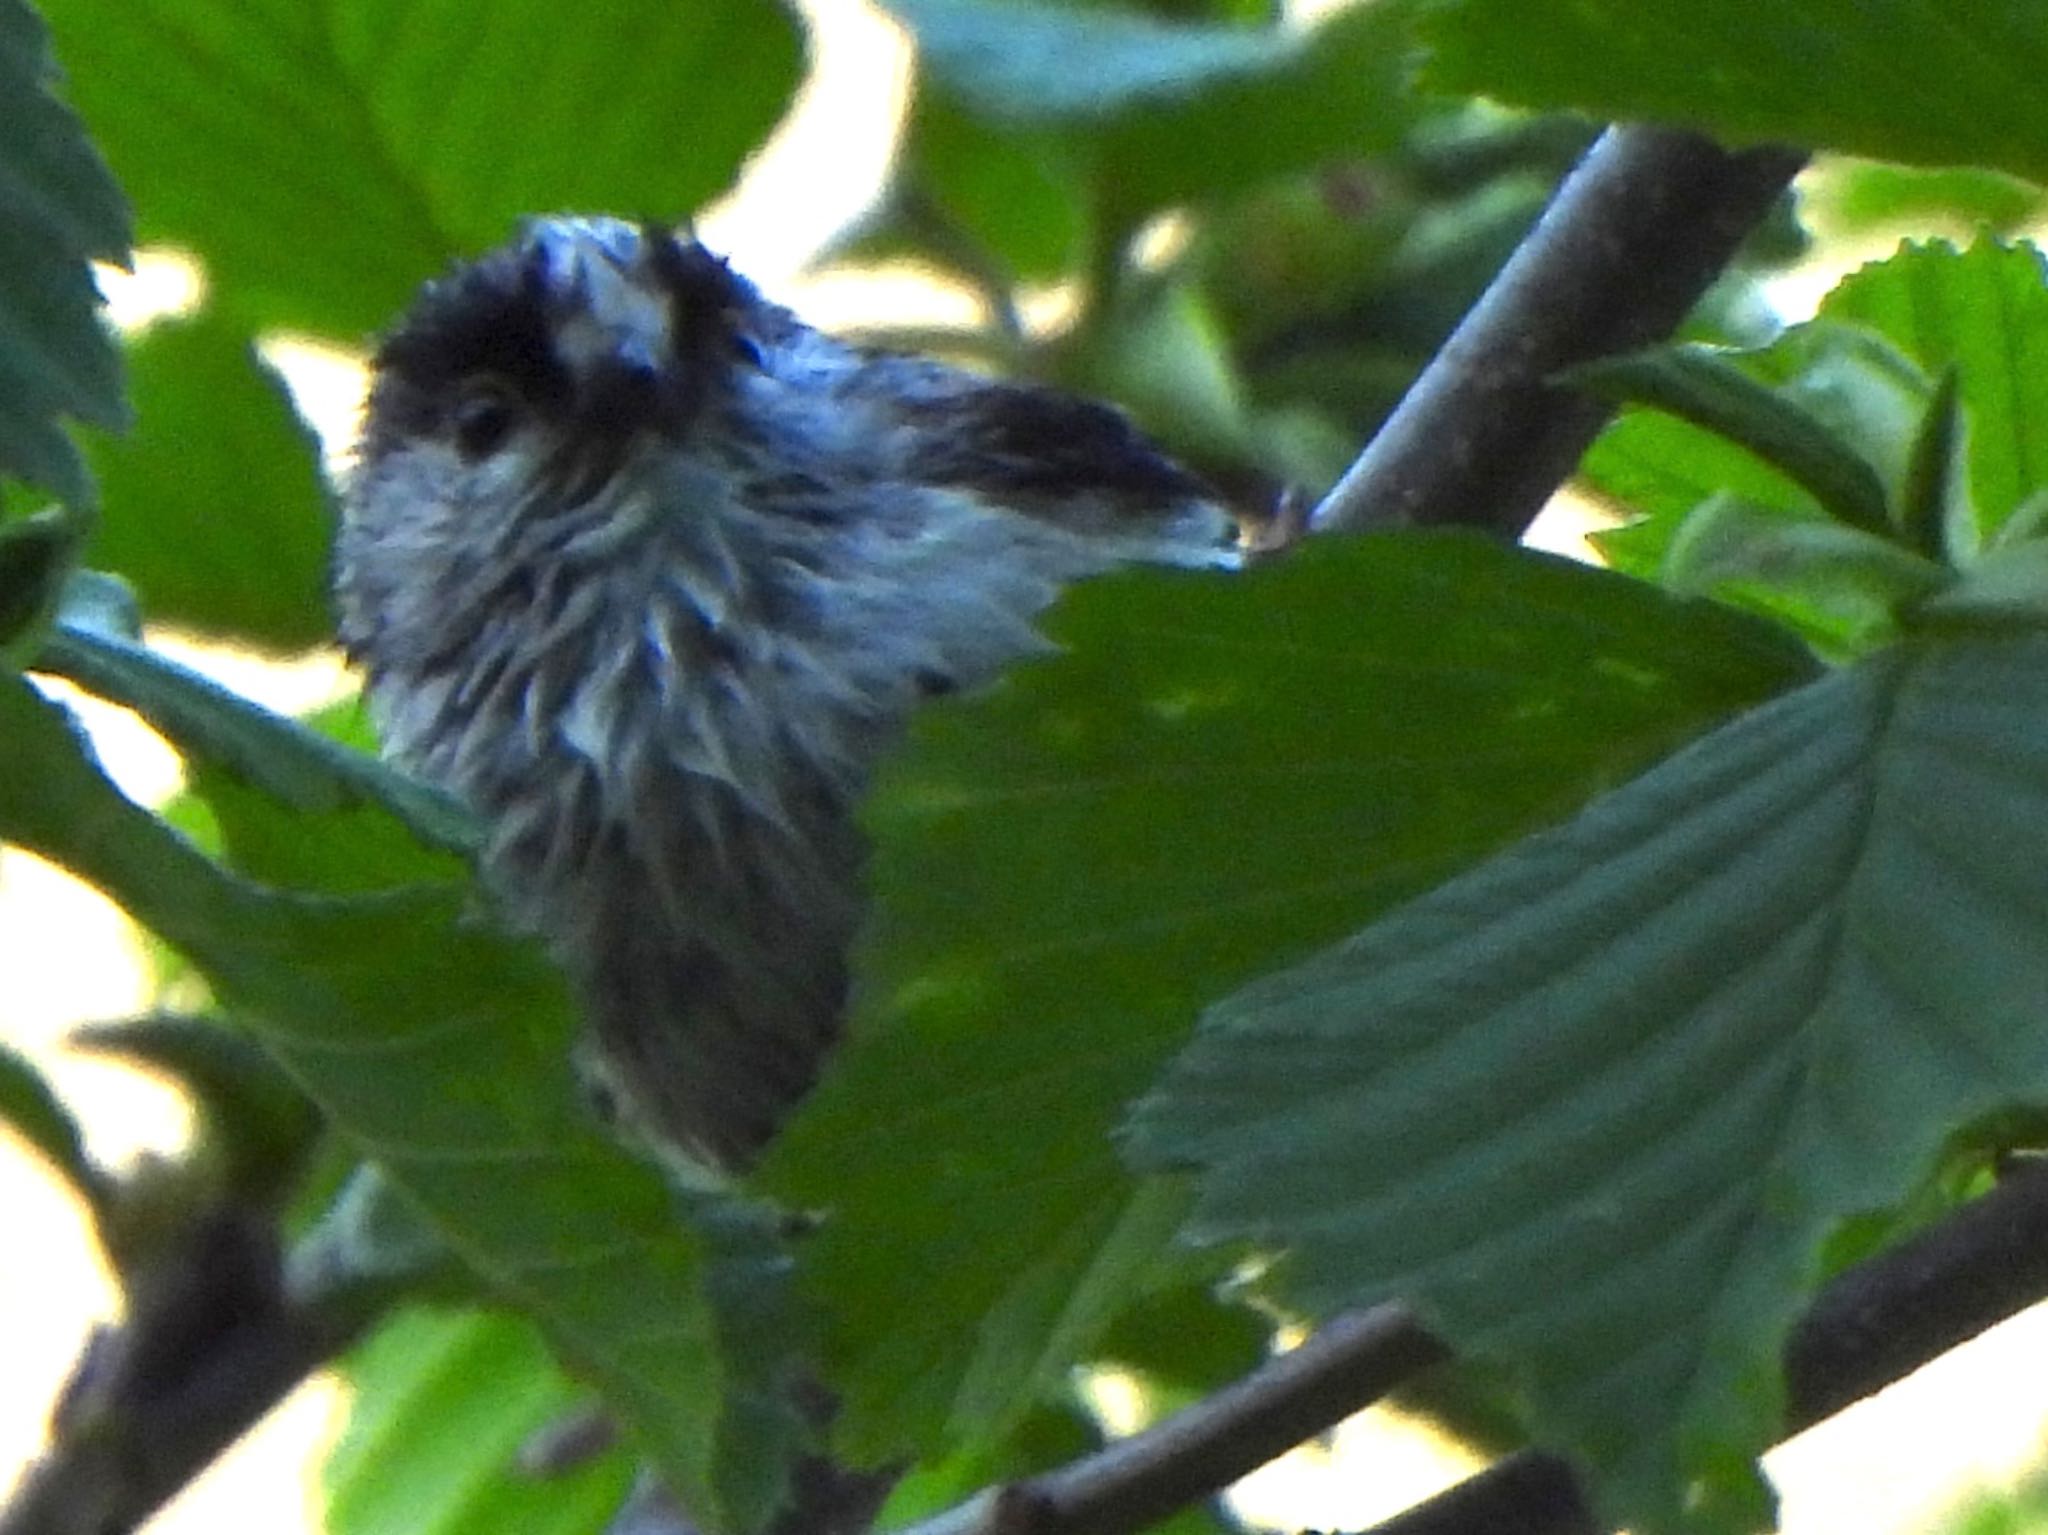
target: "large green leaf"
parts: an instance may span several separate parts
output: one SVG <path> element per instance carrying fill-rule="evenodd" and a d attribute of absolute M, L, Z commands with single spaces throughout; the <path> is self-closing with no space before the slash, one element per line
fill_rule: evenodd
<path fill-rule="evenodd" d="M 596 1535 L 605 1528 L 632 1477 L 632 1457 L 613 1451 L 543 1479 L 516 1469 L 520 1450 L 537 1434 L 590 1402 L 551 1361 L 532 1327 L 507 1317 L 473 1311 L 406 1309 L 392 1315 L 338 1364 L 351 1393 L 348 1421 L 323 1470 L 328 1497 L 323 1526 L 333 1535 L 493 1535 L 512 1527 L 527 1535 Z"/>
<path fill-rule="evenodd" d="M 498 242 L 518 215 L 569 209 L 679 218 L 724 187 L 781 111 L 798 75 L 800 46 L 789 14 L 765 0 L 622 0 L 578 12 L 572 24 L 547 0 L 503 0 L 486 8 L 455 0 L 50 0 L 45 9 L 73 78 L 75 99 L 136 201 L 143 238 L 183 244 L 203 257 L 225 302 L 248 324 L 290 327 L 351 339 L 388 319 L 420 281 L 456 254 Z"/>
<path fill-rule="evenodd" d="M 44 25 L 23 0 L 0 0 L 0 472 L 34 480 L 70 502 L 89 501 L 92 490 L 83 462 L 57 422 L 65 415 L 115 428 L 125 423 L 118 355 L 96 314 L 99 300 L 87 262 L 91 257 L 123 262 L 128 252 L 128 213 L 119 191 L 73 115 L 51 95 L 54 72 Z"/>
<path fill-rule="evenodd" d="M 1435 47 L 1426 79 L 1446 90 L 1484 94 L 1516 105 L 1577 110 L 1604 118 L 1672 120 L 1736 143 L 1779 140 L 1925 165 L 1978 164 L 2048 180 L 2048 107 L 2035 83 L 2048 75 L 2048 19 L 2031 0 L 1813 0 L 1794 6 L 1760 7 L 1751 0 L 1453 0 L 1431 17 L 1426 36 Z"/>
<path fill-rule="evenodd" d="M 1023 669 L 987 697 L 930 711 L 873 799 L 877 919 L 864 951 L 853 1041 L 769 1157 L 768 1187 L 834 1216 L 804 1253 L 812 1284 L 828 1301 L 831 1359 L 852 1446 L 876 1454 L 1003 1422 L 1049 1386 L 1156 1274 L 1179 1205 L 1167 1190 L 1138 1188 L 1117 1167 L 1108 1132 L 1179 1042 L 1198 1006 L 1583 802 L 1720 716 L 1808 674 L 1798 651 L 1761 624 L 1600 572 L 1454 535 L 1318 541 L 1241 578 L 1141 573 L 1091 583 L 1065 600 L 1050 625 L 1069 653 Z M 904 1254 L 917 1254 L 918 1282 L 904 1283 Z"/>
<path fill-rule="evenodd" d="M 1639 1530 L 1738 1526 L 1758 1513 L 1752 1458 L 1782 1430 L 1779 1348 L 1839 1221 L 1904 1199 L 1957 1128 L 2002 1106 L 2048 1098 L 2048 904 L 2039 875 L 2048 857 L 2048 638 L 2037 632 L 1909 643 L 1743 715 L 1578 816 L 1435 890 L 1348 941 L 1223 1001 L 1133 1120 L 1133 1148 L 1146 1166 L 1199 1168 L 1193 1236 L 1283 1250 L 1271 1282 L 1317 1316 L 1393 1294 L 1410 1298 L 1459 1349 L 1513 1364 L 1529 1384 L 1540 1437 L 1581 1457 L 1608 1516 Z"/>
<path fill-rule="evenodd" d="M 103 508 L 85 555 L 92 564 L 118 572 L 134 585 L 150 618 L 277 649 L 303 648 L 329 640 L 333 631 L 326 594 L 331 518 L 315 438 L 299 419 L 282 384 L 255 355 L 246 332 L 215 312 L 151 327 L 129 349 L 136 427 L 129 436 L 92 443 L 89 458 L 100 483 Z"/>
<path fill-rule="evenodd" d="M 102 889 L 201 968 L 224 1006 L 246 1022 L 341 1131 L 426 1212 L 451 1247 L 499 1293 L 540 1321 L 570 1364 L 599 1382 L 699 1518 L 722 1527 L 757 1524 L 778 1498 L 795 1432 L 787 1396 L 788 1333 L 772 1229 L 748 1212 L 707 1203 L 686 1220 L 663 1180 L 606 1141 L 581 1103 L 566 1065 L 574 1024 L 560 982 L 529 948 L 492 935 L 478 919 L 464 885 L 414 886 L 351 897 L 267 889 L 215 866 L 153 816 L 125 800 L 99 770 L 69 720 L 17 676 L 0 677 L 0 737 L 8 746 L 0 783 L 0 837 L 40 853 Z M 224 821 L 296 816 L 309 868 L 340 858 L 317 844 L 356 834 L 338 813 L 291 809 L 263 795 L 216 804 Z"/>

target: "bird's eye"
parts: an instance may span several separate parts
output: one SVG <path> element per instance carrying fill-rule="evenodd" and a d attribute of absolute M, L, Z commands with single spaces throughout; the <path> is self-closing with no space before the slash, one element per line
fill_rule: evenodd
<path fill-rule="evenodd" d="M 497 452 L 518 423 L 518 406 L 508 389 L 498 381 L 483 381 L 470 386 L 456 404 L 451 417 L 455 444 L 459 453 L 470 461 L 479 460 Z"/>

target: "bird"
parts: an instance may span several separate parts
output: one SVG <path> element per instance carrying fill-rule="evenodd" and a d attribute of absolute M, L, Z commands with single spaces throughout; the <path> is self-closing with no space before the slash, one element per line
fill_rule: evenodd
<path fill-rule="evenodd" d="M 1069 583 L 1131 562 L 1226 570 L 1245 558 L 1237 518 L 1112 406 L 920 356 L 869 349 L 825 334 L 771 301 L 689 233 L 652 222 L 565 215 L 528 219 L 506 243 L 429 281 L 375 347 L 364 425 L 341 487 L 333 582 L 341 643 L 364 674 L 367 702 L 388 758 L 467 803 L 483 825 L 480 879 L 503 923 L 544 943 L 566 974 L 585 1023 L 576 1059 L 593 1098 L 620 1133 L 652 1154 L 724 1176 L 746 1170 L 815 1081 L 845 1022 L 851 949 L 866 906 L 859 804 L 879 763 L 924 700 L 989 683 L 1012 663 L 1048 648 L 1034 622 Z"/>

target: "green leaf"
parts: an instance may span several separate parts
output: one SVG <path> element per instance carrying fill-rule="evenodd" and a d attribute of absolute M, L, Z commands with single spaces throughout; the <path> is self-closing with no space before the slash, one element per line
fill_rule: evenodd
<path fill-rule="evenodd" d="M 10 1046 L 0 1042 L 0 1125 L 14 1132 L 48 1163 L 90 1207 L 103 1213 L 111 1191 L 104 1172 L 87 1155 L 81 1130 L 76 1120 L 36 1065 Z"/>
<path fill-rule="evenodd" d="M 770 1217 L 710 1200 L 686 1216 L 661 1178 L 604 1139 L 584 1107 L 566 1065 L 575 1025 L 559 979 L 529 948 L 489 934 L 474 918 L 465 886 L 421 886 L 350 898 L 267 889 L 225 872 L 119 793 L 97 768 L 69 720 L 18 677 L 0 677 L 0 737 L 9 743 L 8 771 L 0 776 L 0 837 L 33 850 L 105 891 L 202 970 L 225 1008 L 242 1017 L 339 1131 L 412 1197 L 467 1265 L 544 1327 L 567 1360 L 600 1385 L 698 1518 L 717 1528 L 756 1527 L 778 1501 L 798 1429 L 787 1398 L 791 1332 Z M 281 756 L 304 763 L 304 743 L 280 722 Z M 348 834 L 306 815 L 307 842 Z M 178 717 L 213 728 L 205 708 L 183 699 Z M 308 867 L 324 868 L 341 856 L 332 847 L 307 850 Z M 256 759 L 243 722 L 229 738 Z"/>
<path fill-rule="evenodd" d="M 1633 574 L 1655 575 L 1679 524 L 1701 501 L 1723 492 L 1807 521 L 1826 515 L 1815 495 L 1822 491 L 1868 510 L 1872 475 L 1886 504 L 1903 495 L 1917 438 L 1933 391 L 1932 378 L 1887 339 L 1860 327 L 1824 320 L 1790 328 L 1759 349 L 1732 351 L 1683 346 L 1619 359 L 1625 374 L 1644 374 L 1641 398 L 1675 416 L 1628 410 L 1595 441 L 1580 470 L 1595 489 L 1647 514 L 1643 520 L 1597 538 L 1603 552 Z M 1705 355 L 1716 377 L 1694 378 L 1691 357 Z M 1743 381 L 1731 380 L 1723 369 L 1737 369 Z"/>
<path fill-rule="evenodd" d="M 1269 1358 L 1273 1350 L 1274 1322 L 1243 1304 L 1233 1304 L 1218 1298 L 1215 1285 L 1183 1285 L 1150 1296 L 1120 1318 L 1103 1336 L 1093 1361 L 1134 1375 L 1156 1413 L 1178 1409 L 1220 1387 L 1245 1376 Z"/>
<path fill-rule="evenodd" d="M 2012 624 L 2038 625 L 2048 621 L 2048 539 L 2037 538 L 2003 542 L 1971 565 L 1962 577 L 1921 604 L 1915 616 L 1922 623 L 1938 624 L 1959 621 L 1967 625 Z"/>
<path fill-rule="evenodd" d="M 1735 1527 L 1755 1455 L 1782 1430 L 1779 1349 L 1839 1222 L 1909 1197 L 1957 1126 L 2048 1093 L 2048 1045 L 2038 1001 L 2048 990 L 2048 908 L 2037 874 L 2048 857 L 2048 638 L 2035 632 L 1913 643 L 1826 677 L 1735 720 L 1555 830 L 1536 836 L 1297 967 L 1272 975 L 1221 1004 L 1132 1121 L 1132 1149 L 1145 1166 L 1199 1169 L 1192 1237 L 1282 1250 L 1271 1284 L 1315 1316 L 1399 1294 L 1461 1351 L 1515 1365 L 1530 1389 L 1538 1437 L 1590 1466 L 1603 1515 L 1644 1531 Z"/>
<path fill-rule="evenodd" d="M 1122 208 L 1148 213 L 1181 201 L 1237 192 L 1277 177 L 1394 149 L 1417 117 L 1421 106 L 1411 86 L 1415 0 L 1372 0 L 1336 10 L 1305 35 L 1297 61 L 1258 77 L 1228 82 L 1181 106 L 1137 113 L 1119 124 L 1103 143 L 1097 174 L 1104 193 Z"/>
<path fill-rule="evenodd" d="M 1192 285 L 1177 283 L 1160 287 L 1104 325 L 1080 366 L 1079 393 L 1116 399 L 1171 451 L 1179 453 L 1246 454 L 1253 448 L 1241 385 L 1233 370 L 1226 333 L 1202 292 Z"/>
<path fill-rule="evenodd" d="M 62 508 L 47 508 L 22 519 L 0 524 L 0 664 L 17 666 L 39 648 L 79 552 L 82 529 L 76 515 Z"/>
<path fill-rule="evenodd" d="M 1415 111 L 1406 85 L 1410 0 L 1382 0 L 1345 9 L 1313 29 L 1175 24 L 1115 6 L 1091 9 L 1004 0 L 891 0 L 918 42 L 921 73 L 961 109 L 999 130 L 1052 130 L 1077 164 L 1092 166 L 1097 190 L 1122 210 L 1121 226 L 1174 202 L 1236 190 L 1276 174 L 1393 146 Z"/>
<path fill-rule="evenodd" d="M 1967 434 L 1968 480 L 1980 535 L 1994 531 L 2028 494 L 2048 483 L 2048 292 L 2040 253 L 2029 244 L 2007 245 L 1985 237 L 1961 253 L 1946 243 L 1905 246 L 1892 258 L 1866 266 L 1840 283 L 1821 304 L 1824 319 L 1865 327 L 1885 337 L 1933 378 L 1954 367 Z"/>
<path fill-rule="evenodd" d="M 93 488 L 77 450 L 58 423 L 65 416 L 118 428 L 126 423 L 117 351 L 97 318 L 98 297 L 88 260 L 126 261 L 129 241 L 128 213 L 119 191 L 77 121 L 52 93 L 56 74 L 44 25 L 24 0 L 0 0 L 0 199 L 0 471 L 34 481 L 70 503 L 90 503 Z"/>
<path fill-rule="evenodd" d="M 898 169 L 912 203 L 921 198 L 942 221 L 945 231 L 973 243 L 972 257 L 980 264 L 993 264 L 1001 279 L 1051 281 L 1077 268 L 1084 258 L 1091 227 L 1085 185 L 1072 150 L 1053 133 L 992 126 L 955 104 L 942 87 L 928 85 L 919 89 L 906 129 Z M 941 260 L 957 255 L 923 223 L 914 207 L 898 220 L 897 232 L 917 241 Z"/>
<path fill-rule="evenodd" d="M 1133 9 L 1072 7 L 1018 0 L 886 0 L 886 8 L 907 26 L 916 40 L 921 66 L 978 114 L 995 121 L 1032 122 L 1098 121 L 1194 97 L 1227 81 L 1266 73 L 1292 61 L 1301 48 L 1295 35 L 1277 27 L 1251 28 L 1169 22 Z"/>
<path fill-rule="evenodd" d="M 2048 485 L 2044 485 L 2024 499 L 2007 520 L 2001 524 L 1988 544 L 1989 551 L 1996 553 L 2007 547 L 2038 539 L 2048 534 Z"/>
<path fill-rule="evenodd" d="M 1579 474 L 1596 491 L 1639 514 L 1633 522 L 1591 536 L 1603 557 L 1615 568 L 1650 581 L 1658 577 L 1671 544 L 1688 513 L 1715 494 L 1728 494 L 1752 506 L 1771 508 L 1784 516 L 1814 520 L 1826 516 L 1816 503 L 1788 477 L 1729 440 L 1658 411 L 1626 410 L 1604 430 L 1580 464 Z"/>
<path fill-rule="evenodd" d="M 1905 527 L 1910 508 L 1937 494 L 1940 542 L 1952 560 L 1968 561 L 1979 543 L 1996 540 L 2048 477 L 2048 298 L 2038 253 L 1986 240 L 1960 254 L 1946 245 L 1911 246 L 1846 278 L 1823 302 L 1820 320 L 1794 329 L 1764 350 L 1728 356 L 1815 419 L 1877 471 Z M 1792 519 L 1811 520 L 1815 504 L 1781 472 L 1766 471 L 1728 444 L 1687 427 L 1630 413 L 1602 434 L 1582 467 L 1593 486 L 1649 514 L 1644 520 L 1598 539 L 1604 552 L 1630 571 L 1651 575 L 1661 570 L 1680 524 L 1697 504 L 1723 488 L 1751 505 L 1770 506 Z M 1959 422 L 1939 431 L 1941 380 L 1952 371 Z M 1923 456 L 1939 447 L 1949 466 L 1938 476 Z M 1923 548 L 1936 529 L 1918 534 Z"/>
<path fill-rule="evenodd" d="M 1566 380 L 1618 402 L 1656 407 L 1739 444 L 1807 490 L 1827 511 L 1851 526 L 1877 535 L 1889 531 L 1885 487 L 1872 465 L 1803 408 L 1745 373 L 1733 356 L 1717 349 L 1689 345 L 1657 348 L 1580 365 L 1566 373 Z"/>
<path fill-rule="evenodd" d="M 463 1265 L 418 1205 L 374 1163 L 329 1160 L 308 1183 L 326 1182 L 327 1186 L 298 1189 L 294 1208 L 285 1212 L 286 1223 L 300 1228 L 288 1259 L 293 1290 L 326 1309 L 362 1309 L 365 1320 L 375 1318 L 396 1302 L 432 1299 L 471 1301 L 478 1296 L 477 1276 Z"/>
<path fill-rule="evenodd" d="M 877 915 L 863 953 L 853 1040 L 769 1156 L 762 1180 L 774 1193 L 833 1217 L 804 1250 L 805 1274 L 826 1303 L 832 1383 L 843 1392 L 847 1443 L 876 1456 L 1001 1424 L 1061 1381 L 1110 1320 L 1163 1281 L 1159 1251 L 1178 1204 L 1120 1172 L 1108 1136 L 1124 1105 L 1168 1058 L 1200 1004 L 1350 927 L 1610 786 L 1717 717 L 1809 674 L 1798 648 L 1755 621 L 1608 574 L 1466 537 L 1418 535 L 1314 542 L 1240 578 L 1135 573 L 1087 584 L 1058 607 L 1049 628 L 1068 654 L 1021 669 L 988 696 L 927 710 L 872 800 Z M 919 1254 L 920 1282 L 903 1284 L 902 1253 Z"/>
<path fill-rule="evenodd" d="M 782 110 L 800 72 L 800 44 L 788 12 L 762 0 L 616 0 L 564 24 L 560 7 L 545 0 L 501 0 L 485 14 L 461 0 L 49 0 L 44 7 L 74 80 L 75 99 L 136 201 L 144 239 L 179 244 L 199 254 L 215 283 L 215 299 L 251 328 L 287 327 L 352 340 L 388 319 L 451 256 L 498 243 L 520 215 L 563 209 L 680 218 L 725 187 Z"/>
<path fill-rule="evenodd" d="M 336 811 L 360 804 L 389 814 L 422 843 L 462 854 L 474 849 L 480 835 L 473 815 L 444 793 L 292 720 L 282 718 L 106 626 L 87 602 L 67 604 L 35 665 L 132 710 L 188 754 L 223 769 L 286 806 L 303 811 Z M 370 858 L 372 868 L 388 866 Z"/>
<path fill-rule="evenodd" d="M 92 564 L 118 572 L 136 588 L 151 618 L 273 649 L 302 649 L 328 641 L 333 633 L 326 594 L 331 512 L 319 465 L 319 443 L 299 419 L 281 382 L 254 353 L 248 334 L 220 313 L 211 310 L 195 318 L 152 325 L 130 347 L 129 360 L 137 423 L 130 436 L 93 442 L 88 455 L 101 487 L 103 509 L 85 556 Z"/>
<path fill-rule="evenodd" d="M 526 1535 L 599 1535 L 633 1478 L 632 1456 L 615 1448 L 545 1479 L 517 1469 L 521 1447 L 561 1417 L 590 1405 L 588 1395 L 563 1376 L 532 1326 L 503 1315 L 476 1311 L 408 1308 L 393 1315 L 339 1363 L 351 1396 L 348 1420 L 322 1471 L 328 1497 L 323 1526 L 333 1535 L 492 1535 L 514 1528 Z"/>
<path fill-rule="evenodd" d="M 1486 95 L 1519 106 L 1572 109 L 1602 119 L 1653 119 L 1691 125 L 1731 144 L 1775 140 L 1930 166 L 1973 164 L 2048 180 L 2048 109 L 2034 83 L 2048 76 L 2048 25 L 2030 0 L 1897 0 L 1879 7 L 1838 0 L 1762 9 L 1750 0 L 1455 0 L 1432 13 L 1424 35 L 1434 48 L 1424 79 L 1439 90 Z"/>
<path fill-rule="evenodd" d="M 1826 519 L 1795 517 L 1719 492 L 1700 504 L 1683 522 L 1664 559 L 1661 577 L 1672 590 L 1686 595 L 1712 595 L 1787 622 L 1829 657 L 1852 658 L 1895 636 L 1901 620 L 1913 605 L 1951 580 L 1949 569 L 1892 541 Z"/>
<path fill-rule="evenodd" d="M 1948 553 L 1950 527 L 1964 529 L 1972 543 L 1976 537 L 1963 450 L 1964 429 L 1954 365 L 1942 370 L 1913 446 L 1898 500 L 1898 525 L 1903 538 L 1911 548 L 1930 559 L 1940 560 Z"/>

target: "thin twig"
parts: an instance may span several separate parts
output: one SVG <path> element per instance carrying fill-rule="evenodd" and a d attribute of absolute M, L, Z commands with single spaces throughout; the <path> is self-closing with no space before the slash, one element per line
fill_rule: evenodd
<path fill-rule="evenodd" d="M 1179 1508 L 1210 1496 L 1287 1449 L 1360 1409 L 1447 1354 L 1403 1306 L 1389 1305 L 1336 1318 L 1299 1346 L 1162 1422 L 1059 1469 L 988 1491 L 911 1529 L 905 1535 L 1100 1535 L 1137 1530 Z"/>
<path fill-rule="evenodd" d="M 1354 531 L 1405 524 L 1457 524 L 1518 537 L 1578 462 L 1613 406 L 1550 382 L 1564 367 L 1661 340 L 1675 330 L 1804 163 L 1803 153 L 1774 145 L 1733 155 L 1692 134 L 1634 125 L 1608 130 L 1571 175 L 1538 223 L 1313 517 L 1315 528 Z"/>

